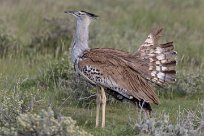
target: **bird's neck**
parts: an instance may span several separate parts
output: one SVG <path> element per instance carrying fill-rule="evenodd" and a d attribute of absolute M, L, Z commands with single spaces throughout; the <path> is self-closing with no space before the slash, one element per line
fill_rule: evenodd
<path fill-rule="evenodd" d="M 76 24 L 76 28 L 73 38 L 73 40 L 71 52 L 72 57 L 72 61 L 74 64 L 77 59 L 78 58 L 82 55 L 84 51 L 89 49 L 88 43 L 89 33 L 89 23 L 79 21 L 78 20 Z"/>

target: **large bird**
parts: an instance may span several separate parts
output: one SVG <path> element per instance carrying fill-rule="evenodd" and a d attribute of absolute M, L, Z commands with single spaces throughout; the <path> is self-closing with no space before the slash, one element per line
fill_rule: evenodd
<path fill-rule="evenodd" d="M 161 45 L 158 41 L 161 35 L 162 29 L 161 28 L 155 29 L 150 33 L 145 41 L 136 52 L 130 53 L 114 49 L 108 48 L 94 48 L 90 49 L 88 44 L 89 34 L 89 25 L 93 19 L 97 18 L 97 15 L 84 11 L 65 11 L 72 15 L 76 18 L 76 29 L 73 37 L 71 53 L 72 60 L 76 73 L 82 76 L 85 80 L 98 87 L 96 103 L 97 103 L 96 112 L 96 127 L 100 126 L 99 125 L 99 118 L 100 106 L 102 106 L 102 127 L 105 127 L 105 118 L 106 96 L 105 92 L 111 95 L 119 100 L 127 100 L 133 103 L 143 110 L 150 113 L 152 110 L 150 104 L 151 103 L 159 104 L 159 100 L 150 82 L 149 81 L 161 86 L 165 86 L 167 84 L 175 82 L 176 78 L 176 58 L 175 60 L 176 54 L 174 50 L 173 42 L 169 42 Z"/>

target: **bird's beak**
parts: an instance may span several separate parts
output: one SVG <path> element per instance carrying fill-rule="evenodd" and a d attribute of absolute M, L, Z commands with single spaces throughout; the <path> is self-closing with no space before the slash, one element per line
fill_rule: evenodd
<path fill-rule="evenodd" d="M 67 14 L 75 15 L 75 11 L 64 11 L 64 13 L 69 13 Z"/>

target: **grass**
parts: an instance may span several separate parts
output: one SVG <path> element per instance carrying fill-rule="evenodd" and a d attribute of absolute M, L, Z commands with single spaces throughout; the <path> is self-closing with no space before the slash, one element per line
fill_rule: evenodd
<path fill-rule="evenodd" d="M 52 105 L 56 112 L 68 116 L 70 116 L 77 121 L 77 125 L 94 135 L 134 135 L 139 132 L 131 128 L 130 124 L 130 120 L 137 120 L 139 113 L 137 109 L 133 105 L 129 103 L 118 103 L 108 104 L 107 109 L 106 128 L 104 129 L 99 128 L 95 129 L 95 103 L 85 107 L 79 105 L 74 102 L 70 102 L 70 99 L 66 100 L 69 96 L 64 92 L 63 88 L 57 87 L 51 88 L 52 84 L 49 89 L 42 89 L 38 86 L 33 85 L 26 82 L 27 88 L 23 89 L 26 93 L 30 93 L 35 94 L 38 98 L 40 95 L 39 102 L 42 98 L 44 100 L 34 106 L 34 112 L 36 112 L 47 107 L 47 105 Z M 154 113 L 159 115 L 164 112 L 170 114 L 170 119 L 174 124 L 177 118 L 179 109 L 184 110 L 184 109 L 189 110 L 196 110 L 196 106 L 198 102 L 202 100 L 204 95 L 203 94 L 199 95 L 195 94 L 192 95 L 178 96 L 178 94 L 174 92 L 167 92 L 160 95 L 161 104 L 158 106 L 153 104 Z M 2 89 L 11 88 L 11 92 L 13 90 L 12 87 L 16 86 L 16 83 L 20 83 L 24 80 L 35 77 L 38 70 L 43 68 L 39 65 L 39 69 L 29 67 L 29 64 L 23 63 L 20 61 L 13 61 L 13 58 L 12 61 L 7 62 L 7 66 L 11 66 L 8 64 L 15 64 L 15 66 L 20 65 L 21 67 L 13 67 L 14 72 L 12 73 L 10 69 L 6 70 L 2 66 L 2 71 L 9 72 L 11 77 L 6 79 L 7 78 L 1 78 L 4 79 Z M 25 67 L 28 71 L 22 72 L 22 68 L 25 69 Z M 13 81 L 13 85 L 10 85 L 9 81 Z M 30 70 L 27 69 L 31 68 Z"/>
<path fill-rule="evenodd" d="M 95 90 L 73 77 L 73 69 L 69 61 L 69 50 L 72 34 L 74 30 L 74 19 L 70 16 L 64 14 L 64 10 L 71 10 L 76 9 L 85 10 L 96 13 L 101 17 L 92 23 L 90 27 L 90 46 L 94 48 L 97 47 L 109 47 L 131 52 L 135 51 L 138 46 L 143 42 L 152 28 L 159 25 L 164 26 L 165 30 L 164 34 L 163 41 L 174 41 L 176 49 L 178 52 L 178 77 L 179 81 L 172 87 L 165 89 L 158 89 L 157 94 L 158 92 L 161 102 L 159 106 L 153 105 L 154 114 L 160 115 L 164 112 L 169 113 L 171 122 L 176 123 L 179 110 L 191 110 L 196 111 L 198 102 L 203 100 L 204 94 L 204 90 L 203 86 L 204 80 L 203 76 L 204 70 L 204 49 L 203 45 L 204 41 L 204 29 L 203 25 L 204 21 L 203 12 L 204 1 L 200 0 L 183 0 L 179 1 L 173 0 L 168 0 L 164 1 L 160 0 L 153 1 L 147 0 L 142 1 L 136 0 L 130 0 L 124 1 L 120 0 L 110 1 L 106 0 L 97 2 L 93 0 L 87 1 L 62 0 L 58 1 L 53 0 L 35 1 L 30 0 L 8 1 L 4 0 L 0 2 L 0 31 L 3 36 L 0 36 L 0 50 L 7 48 L 8 52 L 0 58 L 0 88 L 2 91 L 17 92 L 23 95 L 32 94 L 31 98 L 34 96 L 36 104 L 33 108 L 33 113 L 36 113 L 42 109 L 46 109 L 48 105 L 51 105 L 56 113 L 66 116 L 70 116 L 77 121 L 77 125 L 94 135 L 137 135 L 139 130 L 132 129 L 131 123 L 137 120 L 139 114 L 133 105 L 128 103 L 110 102 L 107 107 L 106 129 L 94 128 L 95 120 L 95 98 L 77 102 L 79 97 L 86 97 L 91 94 L 94 94 Z M 13 46 L 17 47 L 17 53 L 13 52 Z"/>

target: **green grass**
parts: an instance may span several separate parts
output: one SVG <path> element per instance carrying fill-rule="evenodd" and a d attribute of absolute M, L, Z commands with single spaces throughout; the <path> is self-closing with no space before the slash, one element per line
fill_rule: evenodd
<path fill-rule="evenodd" d="M 176 85 L 167 89 L 161 89 L 158 92 L 161 102 L 159 106 L 153 105 L 153 113 L 159 115 L 164 112 L 169 113 L 171 122 L 175 123 L 178 116 L 178 110 L 197 110 L 197 104 L 204 99 L 204 90 L 203 86 L 204 80 L 203 76 L 204 70 L 204 36 L 204 19 L 203 10 L 204 2 L 201 0 L 183 0 L 179 1 L 175 0 L 155 0 L 157 1 L 146 0 L 142 1 L 138 0 L 129 0 L 125 1 L 121 0 L 109 1 L 110 0 L 98 1 L 93 0 L 87 1 L 61 0 L 62 1 L 48 0 L 41 1 L 25 0 L 20 0 L 16 2 L 14 0 L 6 1 L 0 1 L 0 32 L 12 37 L 15 40 L 9 40 L 6 46 L 11 47 L 14 41 L 20 46 L 18 54 L 14 54 L 9 51 L 7 56 L 0 58 L 0 89 L 25 94 L 33 94 L 38 101 L 34 108 L 33 113 L 48 107 L 46 106 L 51 105 L 56 112 L 66 116 L 70 116 L 77 121 L 78 125 L 94 135 L 104 136 L 108 135 L 123 136 L 135 135 L 139 132 L 130 126 L 131 121 L 137 120 L 139 114 L 136 108 L 132 104 L 126 103 L 115 103 L 107 105 L 106 129 L 95 128 L 95 105 L 94 100 L 86 100 L 91 104 L 87 104 L 84 100 L 84 105 L 69 98 L 70 96 L 69 91 L 84 91 L 90 90 L 81 84 L 74 84 L 70 75 L 73 69 L 69 66 L 69 50 L 72 34 L 74 30 L 74 18 L 65 14 L 64 10 L 86 10 L 95 13 L 101 17 L 92 23 L 90 27 L 90 46 L 94 48 L 97 47 L 109 47 L 131 52 L 135 51 L 139 45 L 143 42 L 152 28 L 159 25 L 165 28 L 164 36 L 162 42 L 173 40 L 178 54 L 178 77 L 180 78 Z M 58 70 L 56 77 L 61 84 L 57 86 L 54 81 L 49 78 L 53 75 L 46 75 L 48 70 Z M 53 40 L 53 35 L 57 34 L 58 26 L 65 26 L 67 33 L 60 36 Z M 181 93 L 181 89 L 183 89 L 185 84 L 189 86 L 190 93 Z M 55 67 L 61 62 L 69 68 L 66 70 Z M 67 72 L 69 77 L 64 81 L 65 77 L 61 77 L 63 72 Z M 200 81 L 195 80 L 190 75 L 198 77 Z M 2 48 L 3 40 L 0 39 L 0 50 Z M 91 89 L 91 94 L 96 90 Z M 36 42 L 36 38 L 42 40 Z M 60 38 L 67 35 L 67 38 Z M 68 85 L 63 83 L 71 82 Z M 55 21 L 60 19 L 62 22 Z M 51 37 L 51 41 L 47 37 Z M 189 82 L 187 80 L 194 80 Z"/>

